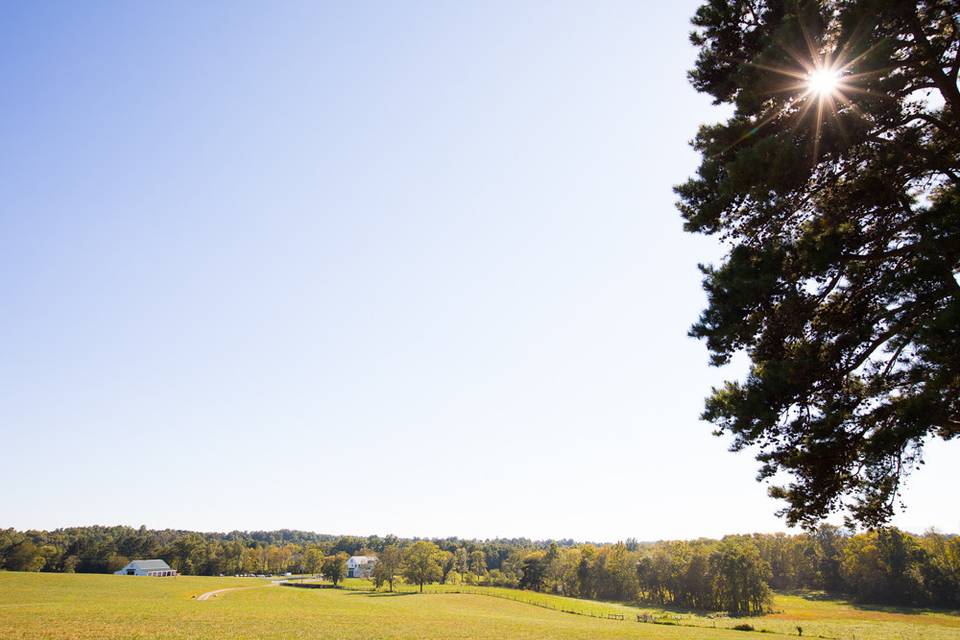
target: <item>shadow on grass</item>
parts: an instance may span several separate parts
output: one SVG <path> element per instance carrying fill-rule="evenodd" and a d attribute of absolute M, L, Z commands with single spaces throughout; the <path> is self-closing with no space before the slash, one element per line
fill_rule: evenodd
<path fill-rule="evenodd" d="M 955 616 L 960 616 L 960 611 L 949 609 L 943 609 L 927 607 L 913 607 L 898 605 L 888 605 L 864 603 L 845 601 L 849 606 L 859 610 L 889 613 L 894 613 L 906 615 L 935 614 Z"/>
<path fill-rule="evenodd" d="M 371 597 L 393 597 L 417 595 L 417 592 L 378 592 L 356 591 L 350 591 L 348 595 Z"/>
<path fill-rule="evenodd" d="M 904 615 L 939 614 L 943 615 L 960 616 L 960 610 L 929 607 L 860 602 L 850 599 L 847 595 L 820 591 L 785 591 L 784 594 L 802 597 L 805 600 L 821 602 L 830 602 L 841 605 L 849 606 L 857 610 L 899 614 Z"/>
<path fill-rule="evenodd" d="M 596 601 L 580 599 L 585 602 L 601 602 L 605 604 L 620 605 L 627 606 L 642 610 L 648 610 L 667 613 L 668 614 L 694 616 L 708 619 L 717 618 L 754 618 L 769 614 L 770 612 L 758 612 L 749 614 L 733 615 L 726 612 L 707 609 L 699 609 L 668 604 L 660 604 L 653 601 L 624 602 L 606 601 Z"/>
<path fill-rule="evenodd" d="M 785 595 L 801 597 L 804 599 L 812 601 L 832 601 L 836 602 L 847 603 L 844 597 L 838 594 L 831 594 L 826 592 L 820 591 L 790 590 L 785 590 L 778 593 Z"/>

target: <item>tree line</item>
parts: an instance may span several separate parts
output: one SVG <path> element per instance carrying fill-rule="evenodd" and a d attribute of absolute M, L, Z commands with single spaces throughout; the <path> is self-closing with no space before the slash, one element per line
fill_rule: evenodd
<path fill-rule="evenodd" d="M 889 527 L 857 534 L 825 524 L 814 531 L 797 535 L 765 534 L 727 536 L 721 540 L 705 539 L 643 543 L 634 540 L 605 544 L 519 539 L 463 540 L 456 538 L 424 540 L 374 536 L 334 536 L 294 531 L 210 533 L 123 527 L 84 527 L 43 531 L 0 530 L 0 570 L 112 573 L 132 559 L 162 558 L 182 574 L 210 575 L 302 573 L 324 575 L 337 584 L 346 576 L 346 559 L 351 555 L 371 555 L 379 558 L 372 577 L 377 588 L 393 588 L 396 579 L 422 587 L 428 583 L 479 584 L 535 590 L 583 598 L 653 603 L 665 606 L 725 611 L 742 616 L 768 610 L 772 591 L 819 590 L 865 602 L 902 605 L 960 607 L 960 537 L 932 532 L 917 536 Z"/>

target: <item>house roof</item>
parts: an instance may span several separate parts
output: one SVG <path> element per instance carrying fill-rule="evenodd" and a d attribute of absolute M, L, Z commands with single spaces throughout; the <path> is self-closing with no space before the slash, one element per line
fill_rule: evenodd
<path fill-rule="evenodd" d="M 138 570 L 154 571 L 159 570 L 171 570 L 170 566 L 164 561 L 160 559 L 152 559 L 148 560 L 135 560 L 129 563 L 128 568 L 132 568 Z"/>
<path fill-rule="evenodd" d="M 348 559 L 355 563 L 359 563 L 361 564 L 376 561 L 376 557 L 372 556 L 352 556 Z"/>

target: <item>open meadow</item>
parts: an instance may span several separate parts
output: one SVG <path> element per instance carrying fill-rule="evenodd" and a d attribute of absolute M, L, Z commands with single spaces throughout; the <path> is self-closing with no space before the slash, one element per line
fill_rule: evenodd
<path fill-rule="evenodd" d="M 0 637 L 67 639 L 160 638 L 204 639 L 239 638 L 438 638 L 542 639 L 573 638 L 632 638 L 693 639 L 797 636 L 797 625 L 804 628 L 804 636 L 857 640 L 960 639 L 960 614 L 863 608 L 841 602 L 780 595 L 774 600 L 778 613 L 746 619 L 712 618 L 690 614 L 587 601 L 506 589 L 433 585 L 418 595 L 406 584 L 395 594 L 367 591 L 361 581 L 349 581 L 346 589 L 304 589 L 276 586 L 263 579 L 199 577 L 147 578 L 107 575 L 0 572 Z M 220 593 L 203 602 L 195 599 L 205 592 L 238 587 L 254 587 Z M 728 628 L 745 622 L 767 633 L 736 631 Z M 645 614 L 668 624 L 637 623 L 636 614 Z M 623 620 L 606 618 L 607 614 L 623 614 Z"/>

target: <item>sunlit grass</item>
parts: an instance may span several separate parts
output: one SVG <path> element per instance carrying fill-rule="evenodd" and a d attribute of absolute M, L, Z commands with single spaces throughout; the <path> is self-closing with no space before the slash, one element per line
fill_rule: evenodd
<path fill-rule="evenodd" d="M 537 640 L 575 638 L 654 638 L 673 639 L 772 638 L 776 635 L 738 632 L 724 628 L 746 621 L 758 629 L 796 636 L 798 623 L 804 627 L 804 637 L 822 636 L 854 640 L 918 639 L 960 640 L 960 617 L 945 613 L 863 609 L 841 602 L 778 595 L 775 606 L 783 613 L 739 620 L 589 601 L 517 590 L 463 585 L 429 585 L 422 596 L 414 593 L 413 585 L 400 585 L 401 594 L 371 593 L 368 581 L 347 580 L 347 589 L 303 589 L 266 586 L 269 580 L 195 577 L 149 578 L 103 575 L 34 574 L 0 572 L 0 638 L 94 639 L 143 638 L 204 639 L 251 638 L 349 639 L 372 638 L 460 638 Z M 264 587 L 228 592 L 206 602 L 195 602 L 196 595 L 216 589 L 260 585 Z M 695 626 L 672 626 L 636 623 L 636 613 L 654 614 L 660 620 Z M 611 614 L 624 614 L 624 621 L 598 618 Z"/>
<path fill-rule="evenodd" d="M 787 635 L 798 635 L 798 626 L 803 628 L 804 636 L 858 640 L 883 640 L 890 637 L 905 640 L 960 638 L 960 612 L 927 611 L 918 609 L 859 606 L 837 599 L 826 599 L 822 594 L 796 595 L 777 594 L 774 599 L 774 613 L 750 618 L 733 618 L 723 615 L 594 601 L 513 589 L 479 586 L 438 584 L 425 586 L 425 592 L 444 593 L 467 593 L 503 598 L 560 611 L 604 618 L 611 614 L 623 614 L 626 620 L 636 621 L 637 615 L 646 616 L 662 623 L 722 629 L 748 623 L 757 629 Z M 368 580 L 347 580 L 346 589 L 371 589 L 372 585 Z M 401 592 L 416 591 L 416 586 L 400 584 L 396 589 Z"/>

